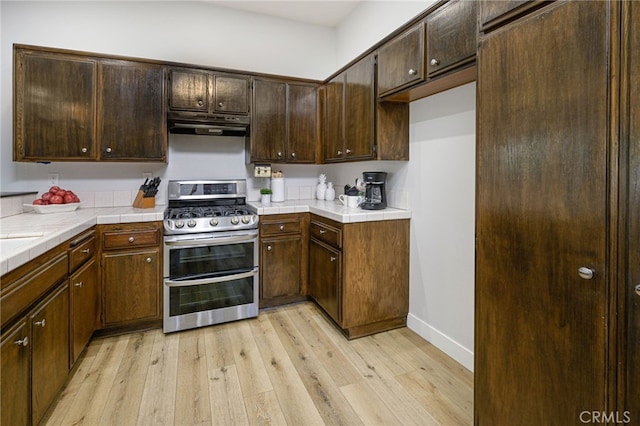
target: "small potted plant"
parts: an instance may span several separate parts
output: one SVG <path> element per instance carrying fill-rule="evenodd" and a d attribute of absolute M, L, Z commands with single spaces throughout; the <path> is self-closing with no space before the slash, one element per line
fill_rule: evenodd
<path fill-rule="evenodd" d="M 265 206 L 269 206 L 271 201 L 271 197 L 272 191 L 270 188 L 262 188 L 261 190 L 260 188 L 261 199 L 261 203 Z"/>

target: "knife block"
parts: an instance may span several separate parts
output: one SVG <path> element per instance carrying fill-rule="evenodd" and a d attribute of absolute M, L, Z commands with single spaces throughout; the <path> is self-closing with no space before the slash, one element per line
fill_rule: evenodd
<path fill-rule="evenodd" d="M 155 197 L 144 197 L 144 192 L 140 190 L 137 195 L 133 203 L 133 207 L 138 208 L 151 208 L 155 207 Z"/>

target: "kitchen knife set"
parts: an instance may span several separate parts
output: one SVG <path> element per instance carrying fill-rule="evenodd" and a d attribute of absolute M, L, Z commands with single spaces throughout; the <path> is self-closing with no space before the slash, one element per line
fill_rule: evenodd
<path fill-rule="evenodd" d="M 147 178 L 144 182 L 140 187 L 137 195 L 133 203 L 133 207 L 140 208 L 151 208 L 155 207 L 155 196 L 158 192 L 158 188 L 161 181 L 160 177 L 155 177 L 151 179 Z"/>

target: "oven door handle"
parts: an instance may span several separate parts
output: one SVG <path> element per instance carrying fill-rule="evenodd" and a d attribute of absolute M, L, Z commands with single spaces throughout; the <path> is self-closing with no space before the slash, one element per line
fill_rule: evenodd
<path fill-rule="evenodd" d="M 224 237 L 215 237 L 198 239 L 184 240 L 178 240 L 174 241 L 170 240 L 165 240 L 165 245 L 173 247 L 183 247 L 181 248 L 199 247 L 215 245 L 221 245 L 253 241 L 257 239 L 257 235 L 253 234 L 245 234 L 247 235 Z"/>
<path fill-rule="evenodd" d="M 168 279 L 164 281 L 165 285 L 169 287 L 184 287 L 196 285 L 212 284 L 246 278 L 250 277 L 258 273 L 258 268 L 256 267 L 250 271 L 242 273 L 212 278 L 199 279 L 191 280 L 180 281 L 168 280 Z"/>

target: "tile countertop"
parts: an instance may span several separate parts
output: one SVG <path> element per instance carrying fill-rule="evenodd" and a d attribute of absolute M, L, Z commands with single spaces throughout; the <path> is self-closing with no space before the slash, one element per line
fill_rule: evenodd
<path fill-rule="evenodd" d="M 141 209 L 130 207 L 91 208 L 81 208 L 72 212 L 66 212 L 46 214 L 40 214 L 32 212 L 10 216 L 0 219 L 0 276 L 40 255 L 87 229 L 97 224 L 125 223 L 130 222 L 162 221 L 166 206 L 161 205 L 150 209 Z"/>
<path fill-rule="evenodd" d="M 411 211 L 393 208 L 387 208 L 383 210 L 365 210 L 358 208 L 345 207 L 339 200 L 332 201 L 316 200 L 312 199 L 310 200 L 289 200 L 282 202 L 275 203 L 273 202 L 267 207 L 256 201 L 247 203 L 257 214 L 262 215 L 292 213 L 310 212 L 329 219 L 344 223 L 387 220 L 407 219 L 411 219 Z"/>

